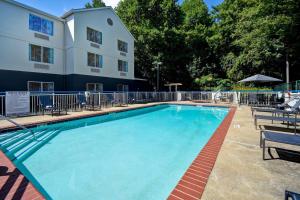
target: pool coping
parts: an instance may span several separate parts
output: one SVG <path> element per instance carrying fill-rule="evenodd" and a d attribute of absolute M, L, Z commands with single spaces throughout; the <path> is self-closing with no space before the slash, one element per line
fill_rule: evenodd
<path fill-rule="evenodd" d="M 210 169 L 210 171 L 207 177 L 208 177 L 212 169 L 210 162 L 215 161 L 224 139 L 232 119 L 235 111 L 236 107 L 227 106 L 211 105 L 199 105 L 199 103 L 192 103 L 184 104 L 186 103 L 167 102 L 163 102 L 165 103 L 160 103 L 144 105 L 136 107 L 124 107 L 120 110 L 116 110 L 97 112 L 89 114 L 78 115 L 76 116 L 52 120 L 51 121 L 47 120 L 39 122 L 33 123 L 28 123 L 23 125 L 28 128 L 36 127 L 42 125 L 46 125 L 53 124 L 75 120 L 105 115 L 112 113 L 116 113 L 139 109 L 161 105 L 187 105 L 194 106 L 209 107 L 230 108 L 229 112 L 213 135 L 194 161 L 195 162 L 198 158 L 201 152 L 205 151 L 212 152 L 209 150 L 205 150 L 212 140 L 216 143 L 217 139 L 214 139 L 219 132 L 225 132 L 225 135 L 221 139 L 222 141 L 217 152 L 211 151 L 216 154 L 215 158 L 207 160 L 205 160 L 206 165 L 211 168 L 207 169 L 207 167 L 203 168 L 205 172 Z M 0 149 L 0 157 L 1 167 L 5 167 L 9 171 L 17 172 L 19 177 L 18 180 L 23 179 L 28 184 L 24 186 L 20 181 L 16 181 L 11 187 L 12 190 L 16 192 L 10 191 L 4 199 L 7 199 L 7 196 L 24 195 L 20 197 L 25 200 L 34 199 L 45 199 L 42 194 L 29 180 L 14 164 Z M 189 171 L 193 165 L 193 164 L 189 168 L 184 175 L 170 195 L 168 199 L 195 199 L 193 195 L 189 195 L 189 192 L 185 196 L 189 198 L 178 197 L 181 195 L 176 195 L 178 190 L 184 193 L 186 193 L 184 189 L 194 192 L 194 189 L 183 188 L 183 191 L 178 189 L 182 188 L 180 181 L 184 181 L 183 179 L 186 173 L 190 173 Z M 1 185 L 0 191 L 7 184 L 13 184 L 9 179 L 13 179 L 9 176 L 5 181 L 2 174 L 3 173 L 0 169 L 0 187 Z M 19 130 L 20 128 L 13 126 L 9 127 L 0 129 L 1 132 L 0 135 L 4 133 L 12 131 Z M 200 198 L 204 190 L 205 184 L 199 198 Z M 227 121 L 230 115 L 231 120 Z M 15 184 L 21 184 L 17 187 Z M 225 127 L 226 131 L 222 131 Z M 197 163 L 194 164 L 198 165 Z M 21 192 L 18 191 L 21 190 Z"/>
<path fill-rule="evenodd" d="M 122 107 L 118 110 L 105 111 L 99 110 L 101 111 L 94 111 L 95 113 L 86 114 L 74 116 L 67 117 L 58 119 L 41 121 L 39 122 L 29 123 L 25 123 L 21 125 L 27 128 L 32 128 L 45 125 L 49 125 L 64 122 L 82 119 L 106 115 L 113 113 L 125 112 L 127 111 L 139 109 L 156 106 L 163 105 L 186 105 L 204 107 L 230 108 L 230 106 L 218 105 L 199 105 L 199 103 L 195 103 L 193 102 L 186 104 L 187 103 L 173 102 L 164 102 L 160 103 L 148 104 L 136 107 Z M 4 133 L 10 132 L 13 131 L 21 130 L 22 129 L 14 125 L 9 126 L 4 128 L 0 128 L 0 135 Z"/>
<path fill-rule="evenodd" d="M 133 110 L 150 107 L 167 104 L 169 103 L 162 103 L 160 104 L 153 104 L 145 105 L 138 107 L 119 107 L 123 109 L 118 110 L 104 111 L 94 111 L 95 113 L 86 114 L 80 115 L 57 119 L 52 120 L 48 120 L 32 123 L 28 123 L 22 124 L 24 127 L 29 128 L 33 128 L 38 126 L 49 125 L 58 123 L 65 122 L 82 119 L 86 119 L 87 118 L 100 116 L 107 115 L 113 113 L 125 112 L 128 111 Z M 10 132 L 13 131 L 21 130 L 22 129 L 14 125 L 11 125 L 11 126 L 3 128 L 0 128 L 0 135 L 4 133 Z"/>
<path fill-rule="evenodd" d="M 167 200 L 200 200 L 204 191 L 210 175 L 213 169 L 225 138 L 233 118 L 236 111 L 236 107 L 231 107 L 227 115 L 212 136 L 207 143 L 199 153 L 175 187 L 169 196 Z"/>

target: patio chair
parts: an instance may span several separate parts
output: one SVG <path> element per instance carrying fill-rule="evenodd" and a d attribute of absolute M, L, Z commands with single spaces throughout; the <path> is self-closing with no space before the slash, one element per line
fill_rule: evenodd
<path fill-rule="evenodd" d="M 296 146 L 300 146 L 300 135 L 294 134 L 289 134 L 281 132 L 263 131 L 261 131 L 260 142 L 260 147 L 262 148 L 263 152 L 263 160 L 265 160 L 265 153 L 266 145 L 266 141 L 274 142 L 284 144 L 292 145 Z"/>
<path fill-rule="evenodd" d="M 131 97 L 128 98 L 128 103 L 130 104 L 134 104 L 135 103 L 135 99 Z"/>
<path fill-rule="evenodd" d="M 126 95 L 122 93 L 115 93 L 114 96 L 113 102 L 112 102 L 114 106 L 120 106 L 120 107 L 124 106 L 128 106 L 128 100 L 127 102 L 128 98 L 127 95 Z"/>
<path fill-rule="evenodd" d="M 280 95 L 278 94 L 272 94 L 269 99 L 269 102 L 271 106 L 274 106 L 279 105 L 283 103 L 284 103 L 284 99 L 281 93 Z"/>
<path fill-rule="evenodd" d="M 288 191 L 286 189 L 285 194 L 285 200 L 300 200 L 300 194 L 294 192 Z"/>
<path fill-rule="evenodd" d="M 77 106 L 80 110 L 84 110 L 82 109 L 86 108 L 87 104 L 86 97 L 84 94 L 79 93 L 76 98 L 76 108 Z"/>
<path fill-rule="evenodd" d="M 63 111 L 66 115 L 67 113 L 67 109 L 65 105 L 60 103 L 54 103 L 53 98 L 53 96 L 49 95 L 45 95 L 47 96 L 40 96 L 39 98 L 40 106 L 42 107 L 42 111 L 43 115 L 48 111 L 51 112 L 52 117 L 56 113 L 60 115 Z M 61 101 L 58 102 L 62 102 L 62 99 Z"/>
<path fill-rule="evenodd" d="M 85 97 L 84 105 L 86 110 L 90 110 L 94 111 L 97 110 L 101 110 L 101 105 L 99 101 L 99 98 L 101 98 L 101 96 L 98 96 L 98 93 L 92 94 L 88 92 L 87 92 L 84 97 Z"/>

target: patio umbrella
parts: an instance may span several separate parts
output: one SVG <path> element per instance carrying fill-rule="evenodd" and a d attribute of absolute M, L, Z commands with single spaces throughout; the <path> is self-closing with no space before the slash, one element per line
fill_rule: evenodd
<path fill-rule="evenodd" d="M 263 75 L 259 74 L 252 76 L 247 78 L 240 81 L 239 82 L 239 83 L 250 82 L 281 82 L 282 80 L 268 76 Z"/>
<path fill-rule="evenodd" d="M 271 82 L 281 82 L 282 80 L 268 76 L 263 75 L 259 74 L 252 76 L 247 78 L 240 81 L 239 82 L 239 83 L 252 82 L 258 82 L 262 83 Z M 258 91 L 257 89 L 256 92 L 257 93 L 249 93 L 248 99 L 248 103 L 255 103 L 259 102 Z"/>

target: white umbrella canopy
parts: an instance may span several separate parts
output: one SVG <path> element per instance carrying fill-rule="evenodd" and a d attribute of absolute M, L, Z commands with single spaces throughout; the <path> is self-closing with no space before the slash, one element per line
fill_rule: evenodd
<path fill-rule="evenodd" d="M 247 78 L 240 81 L 239 82 L 239 83 L 250 82 L 281 82 L 282 80 L 268 76 L 263 75 L 259 74 L 252 76 Z"/>

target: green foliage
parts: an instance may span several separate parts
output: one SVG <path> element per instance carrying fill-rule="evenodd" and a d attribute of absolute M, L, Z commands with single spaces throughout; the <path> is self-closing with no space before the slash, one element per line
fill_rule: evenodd
<path fill-rule="evenodd" d="M 261 90 L 265 91 L 272 90 L 272 88 L 266 87 L 260 87 L 248 86 L 242 85 L 236 84 L 238 85 L 233 85 L 232 88 L 232 90 L 237 91 L 257 91 Z"/>
<path fill-rule="evenodd" d="M 300 78 L 300 7 L 299 0 L 226 0 L 210 12 L 202 0 L 184 0 L 180 6 L 176 0 L 122 0 L 116 9 L 117 13 L 135 37 L 135 56 L 136 76 L 146 78 L 154 85 L 156 81 L 156 70 L 153 62 L 158 60 L 163 63 L 160 69 L 161 85 L 170 82 L 183 82 L 183 89 L 228 88 L 239 80 L 258 73 L 269 75 L 284 79 L 285 75 L 285 60 L 287 54 L 291 68 L 291 79 Z"/>
<path fill-rule="evenodd" d="M 117 13 L 127 26 L 136 38 L 135 49 L 135 56 L 136 76 L 141 76 L 147 78 L 154 86 L 156 79 L 156 72 L 152 63 L 155 61 L 158 55 L 160 60 L 163 64 L 160 68 L 161 85 L 168 82 L 181 82 L 187 88 L 191 88 L 195 85 L 193 80 L 197 77 L 189 72 L 194 59 L 201 59 L 202 63 L 206 62 L 209 56 L 209 52 L 204 49 L 209 47 L 206 40 L 208 30 L 207 25 L 211 22 L 206 5 L 202 1 L 196 5 L 202 8 L 193 10 L 192 13 L 187 15 L 188 9 L 195 1 L 185 2 L 185 10 L 180 6 L 176 0 L 122 0 L 116 9 Z M 202 13 L 197 15 L 197 10 Z"/>
<path fill-rule="evenodd" d="M 298 40 L 290 30 L 295 30 L 299 35 L 299 28 L 297 32 L 295 27 L 300 25 L 295 24 L 297 15 L 299 19 L 299 10 L 295 9 L 300 7 L 298 0 L 263 0 L 259 1 L 255 0 L 225 0 L 222 4 L 215 9 L 214 14 L 216 22 L 212 27 L 213 35 L 210 39 L 214 40 L 213 47 L 220 60 L 220 62 L 227 75 L 231 80 L 236 81 L 256 73 L 260 73 L 269 75 L 284 79 L 285 75 L 284 71 L 285 67 L 285 56 L 288 52 L 290 57 L 294 57 L 291 53 L 293 51 L 290 44 L 296 42 L 299 44 L 299 36 Z M 299 71 L 294 67 L 294 73 L 299 75 Z M 299 58 L 296 65 L 299 65 Z"/>
<path fill-rule="evenodd" d="M 209 26 L 212 22 L 210 15 L 209 17 L 208 9 L 206 5 L 203 1 L 204 0 L 184 0 L 181 6 L 184 13 L 185 13 L 184 26 L 189 29 L 195 29 L 195 27 L 200 26 Z"/>
<path fill-rule="evenodd" d="M 89 2 L 85 4 L 85 8 L 94 8 L 105 7 L 106 6 L 104 2 L 101 0 L 92 0 L 92 2 Z"/>
<path fill-rule="evenodd" d="M 203 90 L 211 89 L 212 88 L 216 86 L 216 80 L 212 74 L 208 74 L 210 75 L 201 76 L 203 77 L 197 78 L 195 79 L 195 83 Z"/>
<path fill-rule="evenodd" d="M 194 81 L 197 86 L 196 89 L 203 90 L 231 90 L 232 88 L 232 83 L 229 79 L 217 78 L 216 75 L 210 74 L 207 75 L 199 77 L 201 78 L 196 78 L 195 81 Z"/>

